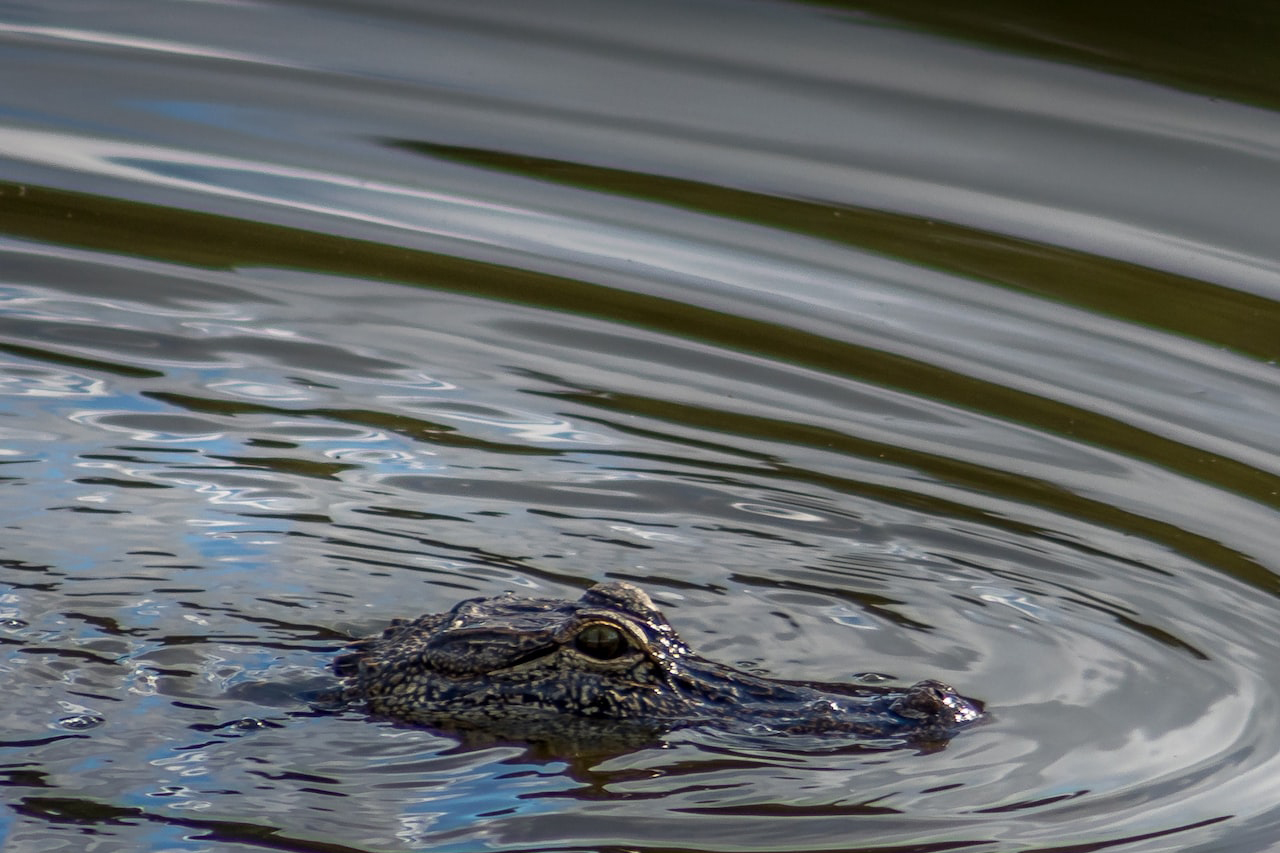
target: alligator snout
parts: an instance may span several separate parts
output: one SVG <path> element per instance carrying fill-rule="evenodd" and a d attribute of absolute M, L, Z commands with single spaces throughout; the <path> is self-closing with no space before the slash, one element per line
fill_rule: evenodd
<path fill-rule="evenodd" d="M 945 725 L 958 725 L 977 720 L 983 713 L 983 703 L 963 696 L 948 684 L 935 680 L 926 680 L 917 683 L 906 689 L 903 695 L 891 703 L 890 710 L 902 717 L 927 723 Z"/>

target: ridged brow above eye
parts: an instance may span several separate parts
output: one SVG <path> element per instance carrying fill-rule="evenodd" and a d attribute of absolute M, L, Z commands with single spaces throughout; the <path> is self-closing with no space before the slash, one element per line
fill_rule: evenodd
<path fill-rule="evenodd" d="M 623 631 L 616 626 L 605 622 L 592 622 L 582 627 L 573 638 L 574 647 L 583 654 L 596 660 L 605 661 L 614 660 L 629 651 L 632 647 Z"/>

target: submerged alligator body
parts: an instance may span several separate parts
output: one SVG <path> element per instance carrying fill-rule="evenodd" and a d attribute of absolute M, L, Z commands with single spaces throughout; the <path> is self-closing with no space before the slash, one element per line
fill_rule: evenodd
<path fill-rule="evenodd" d="M 644 591 L 624 581 L 593 585 L 578 601 L 520 598 L 510 594 L 462 601 L 449 612 L 393 622 L 382 634 L 355 642 L 333 665 L 343 681 L 343 699 L 363 703 L 372 714 L 439 728 L 488 733 L 496 737 L 529 740 L 572 740 L 609 733 L 647 736 L 681 727 L 705 725 L 764 733 L 842 733 L 864 738 L 941 745 L 959 728 L 982 717 L 983 705 L 932 679 L 903 687 L 834 684 L 770 679 L 700 658 L 684 644 Z"/>

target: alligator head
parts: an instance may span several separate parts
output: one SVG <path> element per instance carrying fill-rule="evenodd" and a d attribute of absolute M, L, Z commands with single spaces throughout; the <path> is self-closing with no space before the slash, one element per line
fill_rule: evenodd
<path fill-rule="evenodd" d="M 347 700 L 361 701 L 376 715 L 434 727 L 491 732 L 499 737 L 534 740 L 587 731 L 659 732 L 692 725 L 709 725 L 767 733 L 843 733 L 866 738 L 941 745 L 959 728 L 982 717 L 983 705 L 932 679 L 904 687 L 820 683 L 766 678 L 716 663 L 692 653 L 642 590 L 623 581 L 593 585 L 578 601 L 522 598 L 510 594 L 462 601 L 449 612 L 395 622 L 381 634 L 357 642 L 334 662 Z"/>

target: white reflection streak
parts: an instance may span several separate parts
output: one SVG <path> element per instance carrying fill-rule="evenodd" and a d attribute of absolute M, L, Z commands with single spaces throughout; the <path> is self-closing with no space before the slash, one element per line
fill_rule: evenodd
<path fill-rule="evenodd" d="M 113 417 L 132 417 L 143 413 L 128 409 L 114 410 L 85 410 L 74 412 L 66 417 L 73 422 L 92 426 L 99 429 L 127 434 L 133 441 L 146 442 L 206 442 L 219 440 L 226 435 L 226 430 L 217 430 L 205 432 L 168 432 L 160 430 L 141 429 L 134 426 L 111 423 L 109 419 Z"/>
<path fill-rule="evenodd" d="M 11 24 L 0 24 L 0 35 L 30 36 L 79 43 L 122 48 L 189 57 L 200 57 L 254 63 L 284 67 L 302 67 L 264 56 L 211 48 L 187 43 L 79 29 Z"/>
<path fill-rule="evenodd" d="M 651 531 L 628 525 L 614 524 L 607 528 L 618 533 L 628 534 L 640 539 L 648 541 L 673 542 L 683 542 L 684 537 L 676 534 Z"/>
<path fill-rule="evenodd" d="M 126 480 L 156 484 L 171 488 L 181 486 L 189 488 L 206 499 L 210 504 L 244 506 L 267 511 L 286 511 L 312 503 L 308 498 L 268 494 L 273 489 L 286 489 L 290 484 L 289 477 L 276 473 L 256 470 L 245 473 L 237 463 L 218 460 L 206 463 L 208 479 L 199 479 L 169 471 L 154 472 L 142 467 L 130 467 L 121 463 L 102 460 L 82 460 L 74 466 L 78 468 L 110 471 Z M 107 503 L 119 495 L 117 490 L 81 494 L 77 499 L 84 502 Z M 248 481 L 239 483 L 216 481 L 220 474 L 242 475 L 239 479 Z"/>
<path fill-rule="evenodd" d="M 535 419 L 533 415 L 528 415 L 530 420 L 514 420 L 438 411 L 433 413 L 436 417 L 458 421 L 496 427 L 508 431 L 513 437 L 536 443 L 545 442 L 565 442 L 610 445 L 615 443 L 605 435 L 579 430 L 569 420 Z"/>
<path fill-rule="evenodd" d="M 494 245 L 505 245 L 505 240 L 480 238 L 473 229 L 454 229 L 411 222 L 400 216 L 338 207 L 162 174 L 156 170 L 128 164 L 142 160 L 154 164 L 296 181 L 316 187 L 332 187 L 359 194 L 376 194 L 410 202 L 402 213 L 425 209 L 428 204 L 453 208 L 456 213 L 479 212 L 532 217 L 530 210 L 447 194 L 311 170 L 167 148 L 14 128 L 0 128 L 0 149 L 6 157 L 58 168 L 118 178 L 126 181 L 161 186 L 335 216 L 390 227 L 432 233 L 441 236 Z"/>
<path fill-rule="evenodd" d="M 78 397 L 102 397 L 108 394 L 106 383 L 83 374 L 51 368 L 35 367 L 14 363 L 0 363 L 0 396 L 53 397 L 57 398 Z"/>

